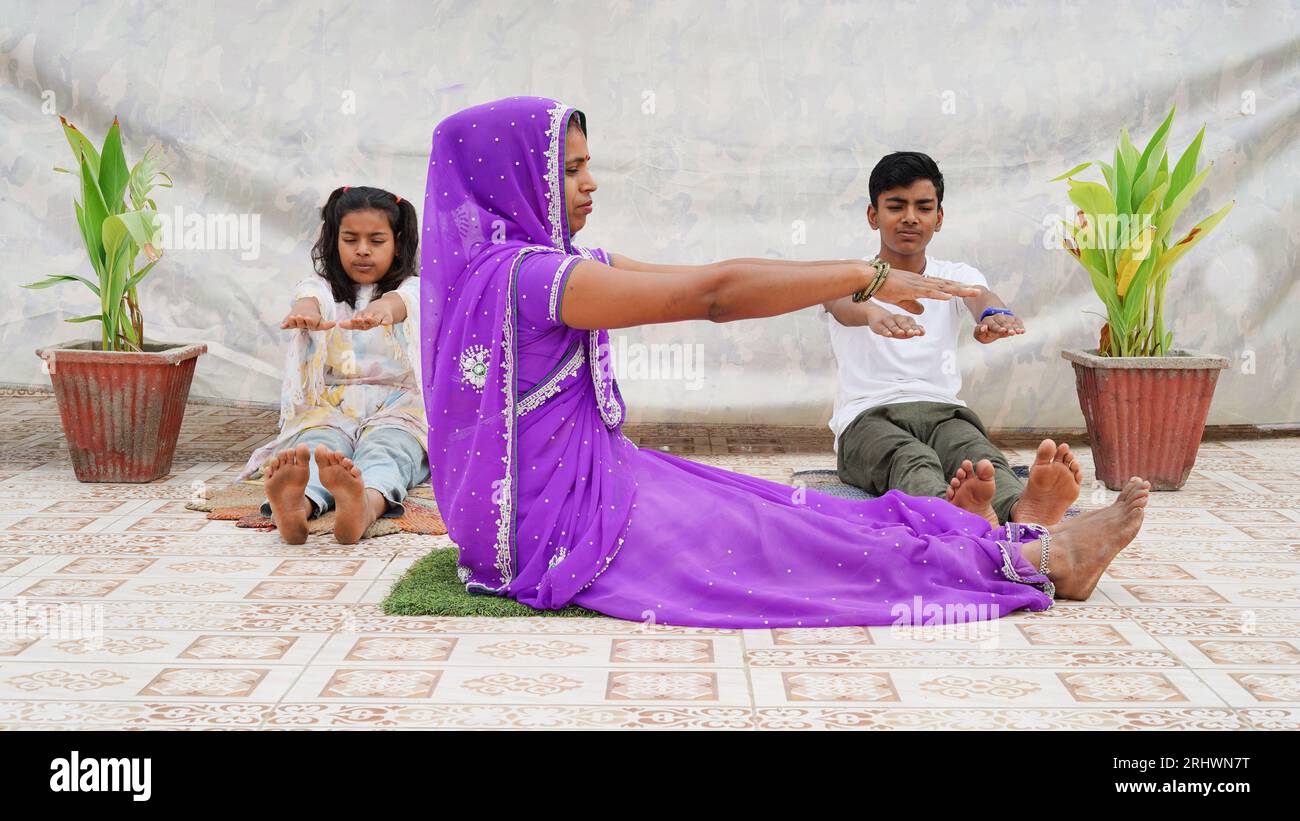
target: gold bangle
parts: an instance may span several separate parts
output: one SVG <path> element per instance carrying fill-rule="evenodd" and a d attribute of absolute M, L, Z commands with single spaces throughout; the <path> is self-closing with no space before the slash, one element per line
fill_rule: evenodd
<path fill-rule="evenodd" d="M 856 303 L 868 300 L 882 287 L 890 272 L 890 264 L 877 257 L 867 263 L 876 271 L 871 283 L 865 288 L 852 295 L 852 301 Z"/>

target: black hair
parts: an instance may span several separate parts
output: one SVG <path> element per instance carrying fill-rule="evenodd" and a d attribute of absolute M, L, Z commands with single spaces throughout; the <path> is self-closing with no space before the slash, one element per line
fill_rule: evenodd
<path fill-rule="evenodd" d="M 585 113 L 580 110 L 574 109 L 567 125 L 566 129 L 576 127 L 582 132 L 584 136 L 588 136 L 586 117 Z"/>
<path fill-rule="evenodd" d="M 921 179 L 928 179 L 933 183 L 936 191 L 938 207 L 942 205 L 944 189 L 943 177 L 935 161 L 924 153 L 908 151 L 893 152 L 882 158 L 872 170 L 869 180 L 869 192 L 872 205 L 879 208 L 879 198 L 882 193 L 895 188 L 906 187 Z"/>
<path fill-rule="evenodd" d="M 311 252 L 316 273 L 328 282 L 336 302 L 344 302 L 354 309 L 358 284 L 349 277 L 343 267 L 338 251 L 339 227 L 344 216 L 354 211 L 372 209 L 385 213 L 394 236 L 395 248 L 393 262 L 387 273 L 376 283 L 375 298 L 395 289 L 410 276 L 418 276 L 418 253 L 419 231 L 417 212 L 409 201 L 382 189 L 364 186 L 346 186 L 334 190 L 321 210 L 322 225 L 319 237 Z"/>

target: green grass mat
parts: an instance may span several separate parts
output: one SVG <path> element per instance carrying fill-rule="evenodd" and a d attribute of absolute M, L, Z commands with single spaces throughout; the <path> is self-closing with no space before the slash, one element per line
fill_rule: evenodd
<path fill-rule="evenodd" d="M 382 602 L 382 610 L 389 615 L 517 617 L 602 617 L 601 613 L 572 605 L 559 610 L 538 610 L 509 598 L 487 594 L 469 594 L 457 575 L 458 548 L 453 547 L 435 551 L 415 562 Z"/>

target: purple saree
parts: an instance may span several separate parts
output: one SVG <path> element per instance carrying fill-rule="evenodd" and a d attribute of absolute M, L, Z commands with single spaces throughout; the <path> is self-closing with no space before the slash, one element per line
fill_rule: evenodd
<path fill-rule="evenodd" d="M 624 406 L 610 368 L 607 332 L 572 329 L 560 321 L 564 290 L 571 267 L 584 257 L 609 262 L 604 251 L 572 246 L 563 200 L 564 136 L 569 119 L 583 114 L 552 100 L 519 96 L 468 109 L 441 121 L 434 133 L 426 196 L 422 260 L 422 358 L 432 483 L 452 539 L 461 548 L 460 575 L 470 591 L 506 595 L 540 609 L 575 603 L 621 618 L 691 626 L 768 627 L 965 622 L 1051 606 L 1050 583 L 1027 562 L 1003 529 L 936 498 L 913 498 L 894 492 L 873 501 L 851 501 L 713 468 L 656 451 L 640 450 L 621 432 Z"/>

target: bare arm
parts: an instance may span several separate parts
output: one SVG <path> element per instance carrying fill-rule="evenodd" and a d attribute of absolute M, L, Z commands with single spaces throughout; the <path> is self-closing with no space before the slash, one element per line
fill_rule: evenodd
<path fill-rule="evenodd" d="M 872 322 L 879 318 L 879 314 L 888 312 L 868 301 L 857 303 L 853 302 L 851 297 L 842 297 L 824 302 L 822 306 L 837 322 L 847 327 L 869 326 Z"/>
<path fill-rule="evenodd" d="M 966 307 L 977 320 L 984 310 L 990 307 L 1006 308 L 1005 303 L 992 291 L 985 287 L 977 285 L 972 287 L 976 288 L 979 292 L 977 296 L 968 297 L 963 300 Z"/>
<path fill-rule="evenodd" d="M 572 327 L 585 329 L 633 327 L 639 325 L 690 320 L 730 321 L 779 315 L 854 293 L 870 285 L 875 271 L 863 261 L 795 262 L 767 260 L 734 260 L 703 266 L 673 266 L 674 271 L 648 271 L 621 269 L 584 259 L 576 264 L 568 277 L 561 305 L 561 321 Z M 919 314 L 922 308 L 914 300 L 922 298 L 947 299 L 975 294 L 971 287 L 894 268 L 876 295 L 878 299 L 903 305 L 908 310 Z"/>
<path fill-rule="evenodd" d="M 665 265 L 641 262 L 619 254 L 610 253 L 611 267 L 624 270 L 644 271 L 662 273 L 689 273 L 704 268 L 709 268 L 729 263 L 743 263 L 761 266 L 787 266 L 795 263 L 783 260 L 774 260 L 758 258 L 739 258 L 703 266 Z M 803 266 L 812 267 L 855 263 L 859 260 L 833 260 L 831 261 L 811 261 L 796 263 Z"/>

